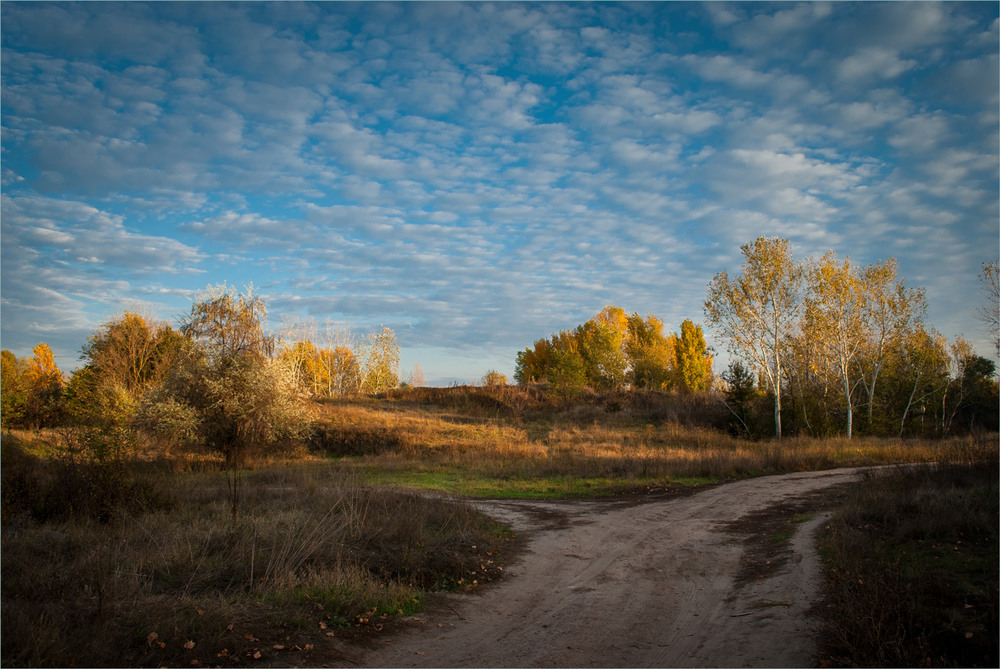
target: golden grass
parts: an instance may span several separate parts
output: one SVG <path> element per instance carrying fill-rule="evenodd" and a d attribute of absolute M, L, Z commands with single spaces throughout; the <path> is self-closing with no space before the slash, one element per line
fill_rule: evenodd
<path fill-rule="evenodd" d="M 603 492 L 695 479 L 716 481 L 737 477 L 842 467 L 968 459 L 998 452 L 993 437 L 964 437 L 935 441 L 868 437 L 819 439 L 804 437 L 754 442 L 735 438 L 711 428 L 651 420 L 631 412 L 608 413 L 586 408 L 527 419 L 455 411 L 452 407 L 432 404 L 342 401 L 321 406 L 318 422 L 348 440 L 367 445 L 351 452 L 358 467 L 367 472 L 437 472 L 441 476 L 425 478 L 431 488 L 468 492 L 470 480 L 479 480 L 481 488 L 495 494 L 499 486 L 488 479 L 509 480 L 516 488 L 533 479 L 550 488 L 553 479 L 561 477 L 604 481 Z M 581 491 L 589 495 L 602 493 L 601 485 Z M 418 478 L 409 476 L 409 484 L 421 485 Z M 449 480 L 463 483 L 450 488 Z"/>

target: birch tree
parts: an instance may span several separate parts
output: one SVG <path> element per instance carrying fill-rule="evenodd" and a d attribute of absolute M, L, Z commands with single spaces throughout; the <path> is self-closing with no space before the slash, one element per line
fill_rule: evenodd
<path fill-rule="evenodd" d="M 399 362 L 400 356 L 398 343 L 394 331 L 387 326 L 370 335 L 359 357 L 362 361 L 361 366 L 361 388 L 363 392 L 375 393 L 394 388 L 399 384 Z"/>
<path fill-rule="evenodd" d="M 807 299 L 802 333 L 808 339 L 822 343 L 824 351 L 838 378 L 846 409 L 846 432 L 848 439 L 853 436 L 854 391 L 861 379 L 854 370 L 869 337 L 868 329 L 869 297 L 856 267 L 852 265 L 849 258 L 840 263 L 835 253 L 831 251 L 809 267 L 810 290 Z"/>
<path fill-rule="evenodd" d="M 781 438 L 782 363 L 787 339 L 796 331 L 802 306 L 803 267 L 792 258 L 787 239 L 759 237 L 755 242 L 740 247 L 744 258 L 742 273 L 731 280 L 726 271 L 716 274 L 709 285 L 704 307 L 708 322 L 726 342 L 730 352 L 751 362 L 762 373 L 768 388 L 774 395 L 775 436 Z"/>
<path fill-rule="evenodd" d="M 907 289 L 902 279 L 898 277 L 896 260 L 892 258 L 885 261 L 875 262 L 862 269 L 860 275 L 861 285 L 866 297 L 866 327 L 868 331 L 868 340 L 859 370 L 862 387 L 865 391 L 867 402 L 867 420 L 870 429 L 876 395 L 876 385 L 883 370 L 891 342 L 913 326 L 922 323 L 926 308 L 925 295 L 923 289 Z"/>

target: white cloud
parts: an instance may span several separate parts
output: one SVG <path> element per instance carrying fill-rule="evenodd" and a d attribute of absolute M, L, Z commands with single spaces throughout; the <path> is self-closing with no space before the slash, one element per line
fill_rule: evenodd
<path fill-rule="evenodd" d="M 872 80 L 891 79 L 916 66 L 916 61 L 908 59 L 901 59 L 897 51 L 881 47 L 866 47 L 842 60 L 836 67 L 836 76 L 843 83 L 855 85 Z"/>

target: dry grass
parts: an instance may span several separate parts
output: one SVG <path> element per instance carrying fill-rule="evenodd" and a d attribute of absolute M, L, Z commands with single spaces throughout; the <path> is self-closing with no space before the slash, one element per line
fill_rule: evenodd
<path fill-rule="evenodd" d="M 324 404 L 319 411 L 319 437 L 312 442 L 315 448 L 335 456 L 355 456 L 351 462 L 380 481 L 392 480 L 390 472 L 406 483 L 473 494 L 504 494 L 499 482 L 507 481 L 522 494 L 530 494 L 531 481 L 559 496 L 567 495 L 566 487 L 552 485 L 553 480 L 570 478 L 590 483 L 570 490 L 569 494 L 606 494 L 642 487 L 723 480 L 736 477 L 843 467 L 965 459 L 996 452 L 996 439 L 964 437 L 940 441 L 875 438 L 787 438 L 781 441 L 745 441 L 710 427 L 659 420 L 654 417 L 671 412 L 657 405 L 622 410 L 621 398 L 607 399 L 617 408 L 613 412 L 592 403 L 554 407 L 547 416 L 538 409 L 528 417 L 502 416 L 473 402 L 459 403 L 458 398 L 467 396 L 465 389 L 456 389 L 451 398 L 445 389 L 433 389 L 436 394 L 422 393 L 417 401 L 342 401 Z M 414 472 L 439 475 L 415 476 Z"/>
<path fill-rule="evenodd" d="M 480 583 L 490 579 L 480 568 L 495 558 L 484 554 L 504 541 L 503 529 L 466 506 L 424 499 L 408 493 L 366 487 L 334 465 L 307 465 L 291 468 L 272 468 L 249 473 L 242 516 L 232 523 L 224 481 L 219 473 L 161 474 L 159 484 L 168 498 L 154 510 L 125 507 L 104 521 L 75 514 L 40 523 L 29 512 L 5 513 L 2 560 L 2 659 L 5 666 L 140 666 L 166 664 L 227 664 L 276 655 L 273 646 L 313 643 L 338 628 L 381 624 L 382 616 L 417 611 L 425 591 L 462 585 L 476 571 Z M 17 473 L 9 468 L 5 446 L 4 486 Z"/>
<path fill-rule="evenodd" d="M 836 514 L 826 528 L 823 541 L 828 570 L 825 616 L 824 661 L 826 666 L 998 666 L 998 466 L 995 458 L 978 462 L 948 463 L 875 472 L 845 495 Z"/>

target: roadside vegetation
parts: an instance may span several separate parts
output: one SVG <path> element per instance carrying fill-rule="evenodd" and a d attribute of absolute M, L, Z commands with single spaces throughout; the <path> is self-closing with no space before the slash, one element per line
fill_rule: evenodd
<path fill-rule="evenodd" d="M 823 616 L 826 621 L 822 660 L 824 666 L 994 667 L 998 665 L 998 580 L 1000 547 L 998 543 L 998 460 L 994 457 L 975 462 L 956 462 L 874 471 L 842 496 L 838 510 L 822 535 L 822 549 L 828 566 Z"/>
<path fill-rule="evenodd" d="M 175 456 L 158 462 L 140 461 L 109 469 L 87 463 L 37 457 L 33 452 L 46 448 L 37 435 L 5 434 L 3 440 L 2 662 L 4 666 L 229 666 L 281 661 L 284 651 L 312 651 L 333 637 L 380 629 L 398 615 L 418 613 L 428 592 L 471 589 L 497 578 L 513 538 L 506 529 L 462 503 L 433 500 L 398 489 L 365 485 L 350 470 L 305 458 L 262 466 L 247 473 L 239 519 L 232 519 L 229 491 L 215 463 Z"/>

